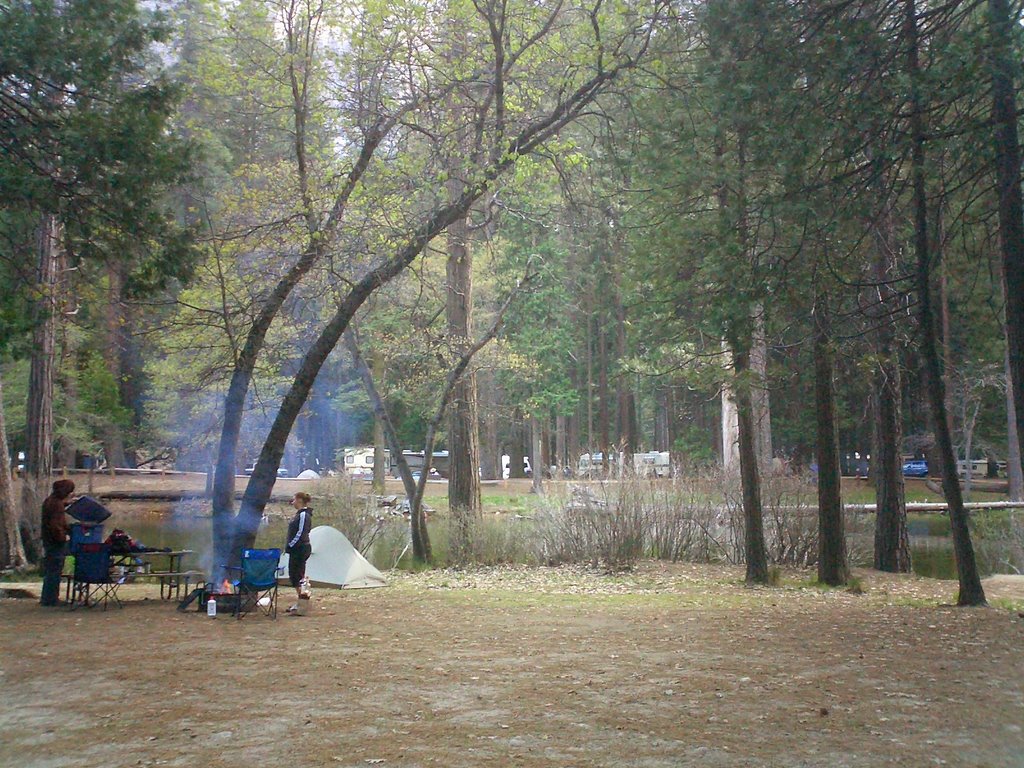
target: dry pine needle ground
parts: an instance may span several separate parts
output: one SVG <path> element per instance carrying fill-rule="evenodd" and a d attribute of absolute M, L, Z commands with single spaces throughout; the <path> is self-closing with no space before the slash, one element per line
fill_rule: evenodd
<path fill-rule="evenodd" d="M 396 575 L 385 589 L 341 592 L 317 589 L 311 616 L 209 620 L 202 612 L 181 613 L 157 598 L 156 586 L 128 585 L 124 610 L 44 611 L 31 599 L 0 599 L 0 766 L 24 768 L 70 766 L 405 766 L 801 766 L 1023 766 L 1024 751 L 1024 587 L 1006 576 L 985 583 L 993 608 L 953 608 L 955 583 L 861 571 L 865 594 L 807 587 L 808 574 L 788 574 L 782 588 L 748 589 L 734 567 L 651 564 L 627 574 L 610 575 L 579 569 L 505 569 Z M 17 585 L 38 595 L 38 585 Z"/>

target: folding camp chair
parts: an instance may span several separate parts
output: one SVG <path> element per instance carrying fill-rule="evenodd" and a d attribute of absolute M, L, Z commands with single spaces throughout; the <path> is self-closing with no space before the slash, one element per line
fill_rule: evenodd
<path fill-rule="evenodd" d="M 244 549 L 242 553 L 239 579 L 232 582 L 236 597 L 235 613 L 239 620 L 248 612 L 257 611 L 276 620 L 278 586 L 279 564 L 281 549 Z"/>
<path fill-rule="evenodd" d="M 72 609 L 78 606 L 90 607 L 102 604 L 104 611 L 111 600 L 119 607 L 123 607 L 116 590 L 126 581 L 123 575 L 116 578 L 112 576 L 112 566 L 111 545 L 104 543 L 84 543 L 75 548 L 75 559 L 71 605 Z"/>

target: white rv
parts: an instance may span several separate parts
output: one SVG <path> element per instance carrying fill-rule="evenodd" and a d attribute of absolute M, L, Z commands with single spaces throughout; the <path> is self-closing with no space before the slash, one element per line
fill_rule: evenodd
<path fill-rule="evenodd" d="M 374 460 L 374 447 L 361 447 L 345 448 L 343 454 L 344 458 L 343 462 L 344 471 L 353 477 L 372 477 Z M 390 465 L 390 452 L 386 448 L 384 454 L 385 472 Z"/>
<path fill-rule="evenodd" d="M 643 477 L 667 477 L 671 476 L 670 454 L 666 451 L 656 452 L 635 453 L 633 457 L 634 465 L 634 470 L 637 475 Z"/>

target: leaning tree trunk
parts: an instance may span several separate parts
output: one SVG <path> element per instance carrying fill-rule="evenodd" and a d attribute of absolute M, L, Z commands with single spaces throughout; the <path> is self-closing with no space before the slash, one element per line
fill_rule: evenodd
<path fill-rule="evenodd" d="M 959 583 L 958 605 L 982 605 L 986 603 L 969 531 L 967 513 L 964 506 L 945 404 L 944 384 L 930 281 L 932 265 L 929 249 L 927 205 L 925 175 L 925 134 L 918 83 L 920 77 L 917 18 L 914 0 L 906 0 L 905 30 L 908 47 L 908 73 L 910 80 L 910 122 L 912 149 L 911 159 L 914 202 L 915 249 L 917 260 L 916 279 L 923 354 L 926 367 L 926 386 L 935 426 L 937 447 L 941 458 L 943 491 L 948 505 Z"/>
<path fill-rule="evenodd" d="M 40 509 L 52 471 L 53 435 L 53 393 L 57 322 L 59 309 L 57 296 L 62 226 L 56 214 L 43 214 L 37 233 L 38 264 L 37 279 L 40 295 L 36 302 L 31 357 L 27 412 L 26 437 L 27 448 L 22 498 L 21 537 L 29 561 L 38 561 L 42 554 L 40 532 Z"/>
<path fill-rule="evenodd" d="M 375 380 L 374 375 L 361 353 L 355 334 L 348 330 L 344 335 L 345 344 L 351 355 L 370 401 L 377 422 L 395 458 L 395 463 L 409 503 L 410 519 L 410 537 L 414 560 L 419 563 L 431 563 L 433 558 L 422 502 L 422 496 L 429 468 L 425 466 L 418 481 L 414 478 L 406 460 L 403 455 L 400 441 Z M 432 457 L 434 425 L 430 424 L 424 452 L 425 463 Z"/>
<path fill-rule="evenodd" d="M 18 524 L 20 515 L 13 486 L 10 456 L 6 435 L 5 417 L 3 403 L 2 370 L 0 368 L 0 570 L 19 569 L 27 565 L 27 561 Z"/>
<path fill-rule="evenodd" d="M 1021 155 L 1015 94 L 1015 73 L 1019 65 L 1014 50 L 1017 24 L 1008 0 L 988 0 L 989 22 L 991 37 L 988 54 L 991 71 L 991 85 L 993 97 L 994 152 L 999 200 L 999 228 L 1003 265 L 1006 331 L 1010 372 L 1009 381 L 1014 407 L 1019 454 L 1024 454 L 1024 206 L 1021 189 Z"/>
<path fill-rule="evenodd" d="M 849 575 L 846 559 L 837 420 L 836 413 L 832 343 L 827 294 L 822 294 L 817 300 L 814 313 L 815 333 L 814 342 L 816 445 L 819 536 L 818 545 L 818 579 L 825 584 L 836 586 L 845 583 Z"/>
<path fill-rule="evenodd" d="M 346 295 L 337 305 L 333 315 L 304 356 L 271 426 L 243 496 L 239 512 L 234 521 L 234 553 L 254 542 L 259 523 L 274 486 L 287 439 L 321 368 L 355 314 L 372 293 L 404 271 L 429 243 L 454 222 L 466 217 L 472 205 L 492 186 L 496 179 L 512 168 L 520 157 L 531 153 L 579 116 L 597 94 L 620 73 L 622 67 L 610 67 L 600 70 L 542 117 L 532 122 L 508 142 L 485 167 L 473 176 L 458 198 L 431 212 L 423 223 L 409 234 L 408 240 L 395 254 L 372 269 L 350 287 Z M 214 527 L 215 549 L 224 545 L 216 539 L 225 532 Z M 343 200 L 338 199 L 332 216 L 344 209 Z"/>

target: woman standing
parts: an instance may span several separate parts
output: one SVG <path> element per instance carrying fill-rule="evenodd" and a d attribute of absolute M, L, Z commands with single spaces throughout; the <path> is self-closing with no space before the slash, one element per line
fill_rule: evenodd
<path fill-rule="evenodd" d="M 296 492 L 290 504 L 297 510 L 295 515 L 289 523 L 285 552 L 289 554 L 289 581 L 296 592 L 297 600 L 302 599 L 301 584 L 305 576 L 306 563 L 311 553 L 311 546 L 309 536 L 312 521 L 311 496 L 304 492 Z M 296 615 L 299 611 L 299 606 L 297 602 L 287 609 L 288 613 Z"/>

